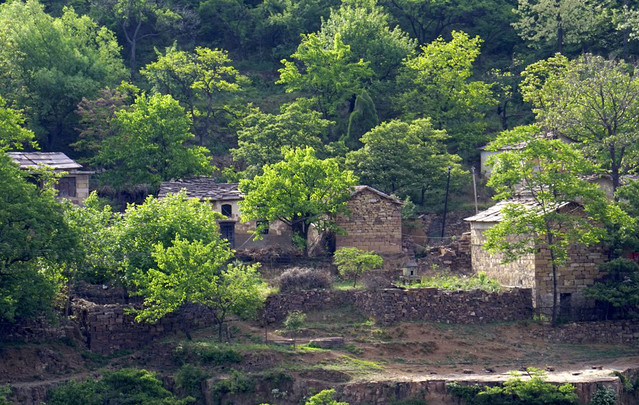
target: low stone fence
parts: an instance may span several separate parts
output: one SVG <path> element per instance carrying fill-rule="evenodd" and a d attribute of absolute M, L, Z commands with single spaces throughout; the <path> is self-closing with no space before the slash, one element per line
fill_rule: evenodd
<path fill-rule="evenodd" d="M 564 324 L 548 330 L 538 330 L 534 332 L 536 336 L 550 342 L 573 343 L 610 343 L 635 344 L 639 343 L 639 320 L 622 320 L 572 323 Z"/>
<path fill-rule="evenodd" d="M 197 305 L 186 305 L 175 313 L 164 317 L 155 324 L 136 323 L 133 316 L 124 312 L 130 306 L 122 304 L 99 305 L 82 299 L 73 300 L 72 310 L 87 344 L 88 349 L 97 353 L 108 354 L 119 350 L 139 348 L 160 337 L 200 327 L 211 326 L 213 323 L 210 310 Z"/>
<path fill-rule="evenodd" d="M 319 309 L 331 309 L 351 305 L 382 324 L 388 325 L 403 321 L 415 321 L 420 320 L 453 323 L 483 323 L 499 321 L 514 321 L 532 318 L 531 289 L 514 289 L 498 293 L 492 293 L 480 290 L 466 291 L 449 291 L 431 288 L 405 290 L 397 289 L 386 289 L 378 291 L 345 291 L 323 290 L 300 291 L 294 294 L 280 294 L 269 297 L 266 302 L 264 313 L 268 323 L 281 322 L 290 311 L 307 311 Z"/>

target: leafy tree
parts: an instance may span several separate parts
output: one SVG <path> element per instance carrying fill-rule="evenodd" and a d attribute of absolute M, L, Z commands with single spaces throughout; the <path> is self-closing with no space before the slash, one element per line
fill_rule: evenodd
<path fill-rule="evenodd" d="M 82 97 L 92 97 L 101 88 L 117 82 L 126 72 L 119 55 L 119 47 L 113 33 L 107 29 L 99 26 L 87 16 L 79 16 L 69 7 L 60 18 L 53 18 L 45 13 L 42 5 L 35 0 L 24 2 L 18 0 L 4 3 L 0 7 L 0 41 L 3 45 L 0 49 L 0 90 L 10 106 L 24 110 L 30 128 L 35 131 L 42 145 L 49 149 L 62 148 L 75 136 L 71 130 L 72 112 Z"/>
<path fill-rule="evenodd" d="M 24 127 L 25 119 L 21 112 L 10 108 L 6 107 L 6 101 L 0 96 L 0 152 L 8 151 L 12 149 L 21 149 L 26 144 L 35 147 L 36 145 L 33 140 L 34 136 L 34 133 Z"/>
<path fill-rule="evenodd" d="M 231 61 L 226 51 L 201 47 L 196 47 L 194 52 L 179 51 L 175 43 L 167 48 L 165 54 L 160 54 L 157 60 L 147 65 L 141 72 L 153 86 L 154 90 L 164 94 L 169 94 L 182 103 L 193 119 L 193 131 L 199 138 L 201 146 L 205 137 L 213 138 L 215 115 L 221 113 L 228 114 L 228 108 L 225 104 L 229 96 L 239 93 L 248 79 L 240 74 L 230 63 Z"/>
<path fill-rule="evenodd" d="M 487 109 L 495 103 L 490 85 L 481 81 L 471 81 L 473 61 L 479 56 L 481 40 L 477 37 L 473 38 L 462 32 L 453 32 L 451 41 L 447 42 L 441 37 L 423 47 L 418 55 L 405 61 L 405 68 L 397 80 L 404 90 L 397 100 L 397 106 L 406 119 L 431 117 L 434 129 L 445 129 L 451 137 L 450 141 L 454 151 L 466 158 L 476 155 L 476 148 L 486 141 L 485 131 L 487 127 L 485 116 Z"/>
<path fill-rule="evenodd" d="M 359 139 L 367 132 L 379 124 L 379 119 L 375 105 L 375 104 L 366 90 L 362 90 L 362 92 L 356 96 L 353 110 L 349 117 L 347 132 L 341 139 L 350 150 L 359 149 L 362 145 Z"/>
<path fill-rule="evenodd" d="M 597 185 L 584 180 L 582 176 L 591 172 L 596 168 L 570 145 L 556 139 L 543 139 L 538 136 L 539 129 L 535 127 L 519 127 L 513 130 L 502 132 L 496 141 L 491 144 L 491 150 L 497 150 L 506 145 L 518 145 L 515 149 L 502 151 L 493 158 L 494 168 L 487 185 L 495 188 L 497 192 L 496 199 L 503 200 L 521 196 L 527 204 L 514 199 L 501 210 L 502 220 L 486 231 L 487 243 L 483 246 L 488 250 L 502 252 L 506 261 L 512 261 L 526 254 L 534 253 L 541 246 L 545 246 L 550 252 L 553 288 L 552 321 L 555 325 L 557 321 L 557 299 L 558 294 L 557 279 L 558 267 L 567 262 L 569 244 L 576 243 L 590 245 L 601 241 L 605 233 L 605 229 L 598 225 L 607 223 L 620 213 L 613 206 L 609 206 L 606 197 Z M 568 210 L 561 209 L 562 204 L 579 201 L 584 210 L 584 215 L 576 215 Z"/>
<path fill-rule="evenodd" d="M 189 131 L 190 121 L 177 101 L 168 95 L 155 94 L 149 97 L 142 93 L 128 111 L 125 109 L 117 111 L 113 124 L 117 127 L 117 135 L 104 139 L 94 160 L 99 167 L 106 170 L 100 174 L 100 180 L 119 189 L 124 189 L 140 184 L 148 184 L 155 189 L 163 180 L 210 174 L 213 169 L 207 156 L 208 150 L 203 147 L 186 146 L 187 142 L 195 136 Z"/>
<path fill-rule="evenodd" d="M 336 34 L 332 46 L 328 47 L 326 43 L 315 33 L 302 36 L 302 41 L 297 50 L 291 57 L 299 62 L 282 60 L 284 67 L 279 69 L 280 77 L 277 83 L 286 85 L 286 92 L 302 92 L 310 95 L 324 118 L 336 116 L 338 110 L 346 101 L 363 88 L 363 81 L 372 75 L 372 70 L 368 67 L 369 63 L 362 60 L 353 63 L 351 48 L 342 41 L 340 35 Z"/>
<path fill-rule="evenodd" d="M 277 163 L 283 159 L 286 148 L 293 148 L 310 146 L 320 151 L 323 147 L 323 141 L 332 122 L 322 118 L 320 113 L 306 108 L 301 103 L 294 103 L 282 105 L 280 114 L 269 114 L 256 110 L 242 120 L 242 129 L 238 131 L 238 148 L 231 150 L 234 160 L 243 162 L 246 166 L 244 173 L 245 178 L 252 178 L 256 175 L 261 174 L 263 166 Z"/>
<path fill-rule="evenodd" d="M 420 204 L 424 204 L 427 192 L 436 193 L 445 188 L 448 167 L 451 167 L 451 176 L 453 184 L 458 183 L 464 172 L 459 164 L 460 158 L 447 152 L 444 142 L 449 138 L 444 131 L 433 129 L 429 119 L 418 119 L 411 122 L 393 121 L 382 123 L 365 134 L 361 139 L 363 147 L 356 151 L 349 152 L 346 157 L 346 166 L 350 168 L 362 179 L 363 183 L 368 184 L 388 193 L 397 193 L 404 195 L 415 193 L 418 197 Z"/>
<path fill-rule="evenodd" d="M 335 389 L 327 389 L 321 391 L 317 394 L 313 396 L 307 401 L 306 400 L 305 405 L 350 405 L 345 402 L 338 402 L 332 398 L 335 393 Z"/>
<path fill-rule="evenodd" d="M 605 9 L 607 1 L 573 0 L 519 0 L 515 12 L 520 20 L 512 24 L 523 39 L 530 41 L 529 46 L 536 48 L 540 48 L 556 40 L 557 52 L 563 53 L 564 44 L 579 44 L 592 37 L 604 21 L 607 16 Z"/>
<path fill-rule="evenodd" d="M 132 204 L 128 206 L 121 221 L 116 222 L 114 231 L 118 250 L 116 258 L 123 268 L 126 280 L 131 281 L 133 276 L 139 272 L 144 273 L 150 269 L 157 268 L 157 262 L 153 254 L 156 250 L 155 245 L 161 245 L 165 249 L 169 248 L 178 237 L 183 240 L 192 241 L 200 241 L 203 245 L 222 246 L 227 246 L 221 241 L 219 229 L 216 220 L 221 218 L 221 214 L 212 211 L 209 204 L 195 200 L 189 200 L 184 191 L 176 194 L 168 194 L 164 199 L 159 199 L 149 196 L 143 204 L 139 205 Z"/>
<path fill-rule="evenodd" d="M 130 107 L 134 102 L 140 91 L 136 86 L 126 82 L 122 82 L 119 86 L 112 88 L 108 87 L 98 91 L 98 98 L 92 99 L 82 98 L 75 111 L 79 118 L 78 133 L 78 140 L 70 145 L 77 151 L 81 152 L 84 156 L 82 159 L 92 166 L 97 164 L 94 159 L 102 144 L 107 139 L 117 136 L 117 128 L 114 124 L 117 112 L 121 110 L 130 110 Z"/>
<path fill-rule="evenodd" d="M 639 264 L 628 259 L 618 258 L 600 265 L 600 269 L 606 272 L 606 276 L 601 280 L 584 290 L 584 295 L 588 298 L 597 300 L 608 305 L 607 316 L 611 315 L 612 310 L 618 310 L 621 317 L 635 317 L 639 312 Z"/>
<path fill-rule="evenodd" d="M 26 174 L 22 172 L 6 153 L 0 151 L 0 249 L 0 319 L 6 321 L 37 316 L 50 309 L 53 298 L 59 290 L 60 265 L 73 261 L 76 255 L 77 238 L 75 233 L 68 225 L 64 217 L 62 205 L 56 200 L 53 188 L 49 187 L 40 188 L 27 181 Z"/>
<path fill-rule="evenodd" d="M 560 55 L 529 65 L 523 73 L 524 78 L 521 88 L 524 100 L 531 103 L 538 122 L 541 127 L 571 139 L 579 145 L 587 156 L 601 165 L 612 176 L 613 192 L 619 187 L 621 176 L 636 168 L 639 142 L 639 77 L 623 61 L 607 60 L 601 57 L 585 54 L 571 61 Z"/>
<path fill-rule="evenodd" d="M 227 315 L 231 313 L 240 316 L 247 317 L 254 316 L 263 303 L 264 284 L 257 269 L 260 264 L 248 265 L 239 263 L 226 264 L 233 254 L 226 242 L 218 239 L 206 244 L 200 240 L 190 241 L 177 236 L 170 247 L 165 247 L 161 244 L 154 245 L 153 257 L 157 263 L 157 268 L 149 269 L 146 273 L 138 272 L 134 277 L 134 281 L 138 288 L 136 295 L 144 296 L 144 308 L 137 311 L 136 320 L 155 322 L 165 315 L 176 310 L 186 303 L 200 304 L 212 310 L 212 316 L 218 326 L 218 339 L 222 341 L 224 323 Z"/>
<path fill-rule="evenodd" d="M 342 170 L 334 159 L 319 160 L 311 147 L 293 149 L 286 152 L 283 161 L 263 167 L 263 173 L 251 180 L 245 179 L 240 182 L 240 188 L 245 194 L 245 199 L 241 202 L 242 220 L 265 219 L 269 221 L 280 220 L 291 227 L 296 237 L 296 242 L 303 246 L 305 253 L 308 234 L 311 225 L 315 226 L 319 231 L 334 228 L 334 214 L 346 211 L 346 203 L 351 194 L 351 189 L 357 182 L 356 177 L 349 170 Z"/>
<path fill-rule="evenodd" d="M 300 311 L 291 311 L 287 316 L 283 323 L 284 328 L 289 331 L 292 331 L 294 335 L 293 344 L 294 350 L 296 346 L 296 338 L 299 331 L 305 323 L 306 319 L 306 314 Z"/>
<path fill-rule="evenodd" d="M 353 287 L 356 287 L 356 284 L 358 277 L 374 269 L 381 268 L 383 261 L 382 257 L 371 251 L 363 251 L 357 248 L 351 247 L 347 247 L 345 248 L 341 248 L 335 251 L 333 261 L 342 277 L 354 280 L 353 281 Z"/>
<path fill-rule="evenodd" d="M 339 9 L 332 9 L 329 18 L 323 21 L 321 29 L 317 34 L 320 42 L 324 43 L 326 48 L 333 47 L 337 34 L 344 44 L 350 46 L 351 52 L 351 62 L 356 63 L 360 60 L 369 61 L 369 66 L 374 73 L 374 77 L 379 80 L 386 80 L 394 78 L 404 59 L 413 53 L 417 43 L 398 27 L 390 28 L 388 13 L 374 0 L 358 0 L 343 3 Z"/>
<path fill-rule="evenodd" d="M 127 368 L 116 371 L 106 371 L 102 379 L 97 381 L 91 379 L 81 382 L 72 380 L 48 391 L 47 396 L 47 403 L 53 405 L 98 405 L 107 403 L 112 404 L 129 404 L 150 405 L 154 404 L 175 405 L 183 405 L 193 402 L 192 398 L 179 400 L 171 392 L 164 388 L 161 381 L 156 374 L 149 371 Z"/>

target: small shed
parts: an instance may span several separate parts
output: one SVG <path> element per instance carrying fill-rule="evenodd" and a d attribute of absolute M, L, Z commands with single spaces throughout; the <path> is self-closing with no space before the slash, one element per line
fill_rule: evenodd
<path fill-rule="evenodd" d="M 37 168 L 47 167 L 58 173 L 63 172 L 64 176 L 60 178 L 55 187 L 58 191 L 58 198 L 71 200 L 74 204 L 81 204 L 89 195 L 89 185 L 90 177 L 95 172 L 82 170 L 82 166 L 61 152 L 8 152 L 8 155 L 19 165 L 20 169 L 28 171 Z"/>
<path fill-rule="evenodd" d="M 349 215 L 341 214 L 336 218 L 336 223 L 346 234 L 336 236 L 336 249 L 344 247 L 354 247 L 368 251 L 372 250 L 379 254 L 393 254 L 402 253 L 402 223 L 401 212 L 402 202 L 398 199 L 366 185 L 355 186 L 351 197 L 347 204 Z"/>
<path fill-rule="evenodd" d="M 464 219 L 470 224 L 472 269 L 476 273 L 482 271 L 488 276 L 497 280 L 503 285 L 533 289 L 533 305 L 540 314 L 551 315 L 553 298 L 552 270 L 549 250 L 544 246 L 536 246 L 535 252 L 524 255 L 514 262 L 504 263 L 502 253 L 490 253 L 482 247 L 486 241 L 485 231 L 501 221 L 502 217 L 501 211 L 507 204 L 518 203 L 533 207 L 536 203 L 523 197 L 522 199 L 502 201 L 484 211 Z M 603 277 L 598 266 L 607 259 L 607 253 L 603 245 L 587 246 L 574 244 L 569 247 L 569 258 L 565 265 L 558 267 L 557 277 L 559 309 L 559 317 L 566 319 L 587 319 L 592 317 L 595 303 L 583 296 L 583 289 L 594 284 L 595 280 Z M 558 205 L 555 209 L 573 212 L 578 216 L 584 209 L 576 202 L 566 202 Z"/>

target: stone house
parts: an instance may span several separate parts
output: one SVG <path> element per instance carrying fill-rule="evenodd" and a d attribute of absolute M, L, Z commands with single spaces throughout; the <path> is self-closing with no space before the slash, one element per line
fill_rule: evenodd
<path fill-rule="evenodd" d="M 402 224 L 401 211 L 402 201 L 366 185 L 356 186 L 347 204 L 349 215 L 341 214 L 336 219 L 336 223 L 346 234 L 336 236 L 335 245 L 336 249 L 344 247 L 354 247 L 368 251 L 372 250 L 379 254 L 395 254 L 402 253 Z"/>
<path fill-rule="evenodd" d="M 58 191 L 58 199 L 67 199 L 76 204 L 81 204 L 89 195 L 89 185 L 90 177 L 95 172 L 82 170 L 82 166 L 61 152 L 8 152 L 8 155 L 19 165 L 20 169 L 28 171 L 40 167 L 46 167 L 51 169 L 57 173 L 64 173 L 55 186 Z"/>
<path fill-rule="evenodd" d="M 268 224 L 268 230 L 264 231 L 260 240 L 254 240 L 254 233 L 250 233 L 257 228 L 257 221 L 241 222 L 241 211 L 238 203 L 243 199 L 243 195 L 239 188 L 237 183 L 218 183 L 212 178 L 200 177 L 186 180 L 169 181 L 161 183 L 158 198 L 163 198 L 168 193 L 176 193 L 184 189 L 189 198 L 194 198 L 211 203 L 212 209 L 227 217 L 218 221 L 222 236 L 230 242 L 232 247 L 236 249 L 245 249 L 262 248 L 272 246 L 279 246 L 285 249 L 292 248 L 290 227 L 279 220 Z"/>
<path fill-rule="evenodd" d="M 502 220 L 501 211 L 512 200 L 500 202 L 484 211 L 465 219 L 470 224 L 472 269 L 476 273 L 482 270 L 490 277 L 498 280 L 502 285 L 533 289 L 533 302 L 536 312 L 550 316 L 552 312 L 553 293 L 552 270 L 549 250 L 543 246 L 537 246 L 534 252 L 522 256 L 514 262 L 504 263 L 502 253 L 490 253 L 482 248 L 486 240 L 485 231 Z M 593 285 L 595 281 L 603 276 L 598 266 L 607 259 L 607 253 L 602 245 L 588 246 L 574 244 L 569 247 L 569 257 L 565 265 L 559 267 L 557 275 L 559 318 L 576 320 L 592 318 L 595 302 L 584 297 L 583 292 L 584 287 Z M 576 203 L 563 203 L 555 209 L 573 213 L 578 216 L 582 211 L 582 207 Z"/>
<path fill-rule="evenodd" d="M 349 215 L 339 215 L 335 223 L 348 234 L 336 236 L 336 248 L 345 247 L 355 247 L 365 250 L 373 250 L 381 254 L 389 254 L 402 253 L 401 201 L 368 186 L 356 186 L 348 203 Z M 236 183 L 217 183 L 211 178 L 193 178 L 195 179 L 162 182 L 158 196 L 162 198 L 168 193 L 176 193 L 185 188 L 188 197 L 208 201 L 214 210 L 226 215 L 226 219 L 219 221 L 222 235 L 231 242 L 234 249 L 249 249 L 276 246 L 286 249 L 293 248 L 290 227 L 282 221 L 274 221 L 268 224 L 268 230 L 264 232 L 261 240 L 253 241 L 254 235 L 250 232 L 256 230 L 257 221 L 241 222 L 241 211 L 238 203 L 244 198 Z M 319 235 L 315 235 L 315 240 L 320 240 Z M 311 245 L 313 237 L 309 237 Z"/>

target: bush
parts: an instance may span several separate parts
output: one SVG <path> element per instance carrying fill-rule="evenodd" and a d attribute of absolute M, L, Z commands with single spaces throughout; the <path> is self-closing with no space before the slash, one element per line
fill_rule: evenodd
<path fill-rule="evenodd" d="M 242 361 L 243 357 L 241 353 L 225 344 L 202 342 L 196 342 L 192 343 L 187 343 L 176 347 L 173 354 L 175 359 L 179 362 L 184 362 L 194 357 L 202 364 L 208 364 L 218 366 L 233 363 L 238 363 Z"/>
<path fill-rule="evenodd" d="M 208 374 L 200 368 L 186 363 L 177 373 L 175 377 L 176 386 L 182 390 L 185 394 L 193 397 L 199 400 L 203 400 L 202 383 L 208 376 Z"/>
<path fill-rule="evenodd" d="M 499 282 L 486 276 L 485 272 L 479 272 L 479 273 L 470 277 L 461 277 L 444 274 L 431 277 L 423 277 L 420 283 L 410 285 L 411 288 L 436 287 L 434 288 L 453 290 L 468 290 L 479 289 L 490 292 L 500 291 L 501 287 Z"/>
<path fill-rule="evenodd" d="M 300 268 L 296 267 L 287 270 L 280 276 L 279 281 L 280 292 L 286 293 L 294 291 L 316 289 L 326 289 L 330 288 L 332 284 L 330 275 L 325 271 L 306 268 Z"/>
<path fill-rule="evenodd" d="M 617 402 L 617 396 L 614 390 L 607 388 L 599 387 L 598 389 L 592 397 L 588 405 L 615 405 Z"/>

